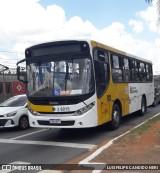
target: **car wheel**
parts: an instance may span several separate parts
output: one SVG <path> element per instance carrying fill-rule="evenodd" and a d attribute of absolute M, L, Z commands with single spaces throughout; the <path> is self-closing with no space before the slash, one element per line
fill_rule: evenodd
<path fill-rule="evenodd" d="M 121 112 L 120 108 L 118 104 L 114 104 L 112 110 L 112 119 L 109 125 L 111 130 L 119 129 L 118 128 L 120 124 L 121 118 Z"/>
<path fill-rule="evenodd" d="M 22 116 L 19 120 L 19 128 L 23 130 L 28 128 L 29 126 L 29 121 L 27 116 Z"/>

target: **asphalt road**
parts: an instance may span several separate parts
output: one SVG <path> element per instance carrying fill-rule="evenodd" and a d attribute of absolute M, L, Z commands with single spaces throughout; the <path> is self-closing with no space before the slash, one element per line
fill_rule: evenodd
<path fill-rule="evenodd" d="M 109 131 L 106 126 L 96 127 L 98 128 L 80 129 L 39 129 L 31 128 L 24 131 L 16 129 L 0 129 L 0 165 L 13 164 L 11 163 L 18 164 L 46 164 L 50 167 L 51 165 L 58 164 L 62 164 L 88 151 L 93 149 L 93 148 L 101 143 L 105 140 L 109 141 L 110 140 L 116 137 L 132 128 L 136 126 L 142 122 L 160 112 L 160 104 L 155 107 L 151 107 L 147 109 L 146 115 L 142 117 L 138 116 L 138 113 L 135 113 L 124 118 L 121 125 L 119 129 L 115 131 Z M 11 170 L 2 171 L 0 167 L 0 173 L 7 173 L 12 172 L 14 173 L 18 171 L 9 171 Z M 33 171 L 36 172 L 42 172 L 40 171 Z"/>

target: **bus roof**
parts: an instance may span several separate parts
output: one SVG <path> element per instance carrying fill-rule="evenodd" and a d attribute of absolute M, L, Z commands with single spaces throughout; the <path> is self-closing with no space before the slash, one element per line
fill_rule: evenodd
<path fill-rule="evenodd" d="M 93 40 L 90 40 L 90 41 L 92 45 L 97 45 L 95 46 L 100 47 L 109 51 L 114 52 L 118 54 L 119 54 L 133 58 L 137 59 L 138 60 L 144 61 L 152 64 L 152 61 L 150 60 L 145 59 L 131 54 L 121 50 L 115 48 L 104 44 L 98 42 Z"/>
<path fill-rule="evenodd" d="M 62 40 L 57 40 L 49 42 L 42 43 L 35 45 L 34 45 L 28 48 L 34 48 L 40 45 L 45 45 L 49 44 L 48 45 L 55 42 L 59 43 L 62 42 L 68 42 L 85 41 L 89 43 L 91 45 L 93 46 L 91 47 L 99 47 L 105 49 L 109 51 L 114 52 L 118 54 L 119 54 L 133 58 L 135 58 L 135 59 L 150 63 L 152 64 L 152 61 L 150 60 L 145 59 L 134 55 L 118 49 L 107 45 L 105 44 L 103 44 L 97 41 L 86 39 L 74 39 L 76 40 L 67 39 L 69 40 L 66 39 Z"/>

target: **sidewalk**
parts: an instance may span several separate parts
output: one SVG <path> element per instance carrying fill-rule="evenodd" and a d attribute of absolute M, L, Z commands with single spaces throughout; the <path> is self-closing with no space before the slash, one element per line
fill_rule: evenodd
<path fill-rule="evenodd" d="M 146 165 L 153 164 L 160 164 L 160 115 L 159 115 L 154 118 L 148 121 L 139 127 L 133 130 L 129 133 L 125 135 L 114 141 L 113 142 L 109 147 L 105 149 L 99 154 L 88 162 L 88 164 L 94 163 L 96 165 L 99 163 L 112 164 L 116 165 L 121 164 L 148 164 Z M 93 172 L 97 173 L 95 172 L 100 172 L 104 173 L 113 172 L 113 173 L 118 172 L 125 172 L 123 173 L 132 172 L 137 172 L 135 173 L 144 172 L 149 172 L 147 173 L 154 172 L 160 172 L 160 170 L 154 170 L 158 167 L 153 167 L 153 170 L 110 170 L 96 171 Z M 81 156 L 78 158 L 68 163 L 72 164 L 77 164 L 84 161 L 83 159 L 88 157 L 92 153 L 88 153 L 88 156 L 86 155 Z M 67 171 L 67 173 L 82 173 L 80 172 L 86 173 L 90 173 L 94 171 L 89 170 L 74 170 L 72 171 Z M 103 146 L 107 144 L 102 144 L 102 148 Z"/>

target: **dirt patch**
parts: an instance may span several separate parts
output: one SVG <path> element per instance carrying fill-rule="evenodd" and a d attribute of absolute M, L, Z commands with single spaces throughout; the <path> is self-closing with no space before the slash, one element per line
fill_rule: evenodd
<path fill-rule="evenodd" d="M 155 164 L 160 163 L 160 121 L 158 121 L 154 123 L 150 122 L 135 130 L 129 134 L 114 142 L 112 146 L 102 152 L 100 156 L 96 157 L 93 161 L 96 161 L 98 158 L 98 162 L 102 162 L 110 164 Z"/>
<path fill-rule="evenodd" d="M 96 162 L 111 164 L 160 164 L 160 116 L 156 118 L 152 120 L 151 120 L 138 128 L 134 130 L 130 133 L 126 135 L 118 140 L 114 142 L 112 146 L 105 150 L 98 156 L 93 160 L 91 161 Z M 160 169 L 159 171 L 156 172 L 160 172 Z M 154 170 L 150 171 L 153 172 L 153 171 Z M 105 172 L 107 171 L 102 171 Z"/>
<path fill-rule="evenodd" d="M 106 149 L 96 157 L 92 160 L 91 159 L 90 163 L 96 162 L 97 163 L 101 163 L 117 165 L 122 164 L 160 164 L 160 116 L 157 117 L 149 121 L 143 125 L 132 131 L 126 135 L 115 141 L 113 143 L 110 147 Z M 111 172 L 116 173 L 114 172 L 133 173 L 131 172 L 137 173 L 146 172 L 150 173 L 155 172 L 160 172 L 160 170 L 144 170 L 146 171 L 140 170 L 134 170 L 136 171 L 130 170 L 103 170 L 102 173 L 109 173 Z M 95 149 L 87 153 L 86 153 L 74 159 L 67 163 L 68 164 L 77 164 L 81 161 L 87 157 L 97 149 Z M 90 173 L 93 171 L 91 170 L 69 170 L 67 171 L 63 171 L 61 172 L 70 173 Z M 103 141 L 103 143 L 97 147 L 100 147 L 106 143 L 107 143 L 107 141 Z"/>

